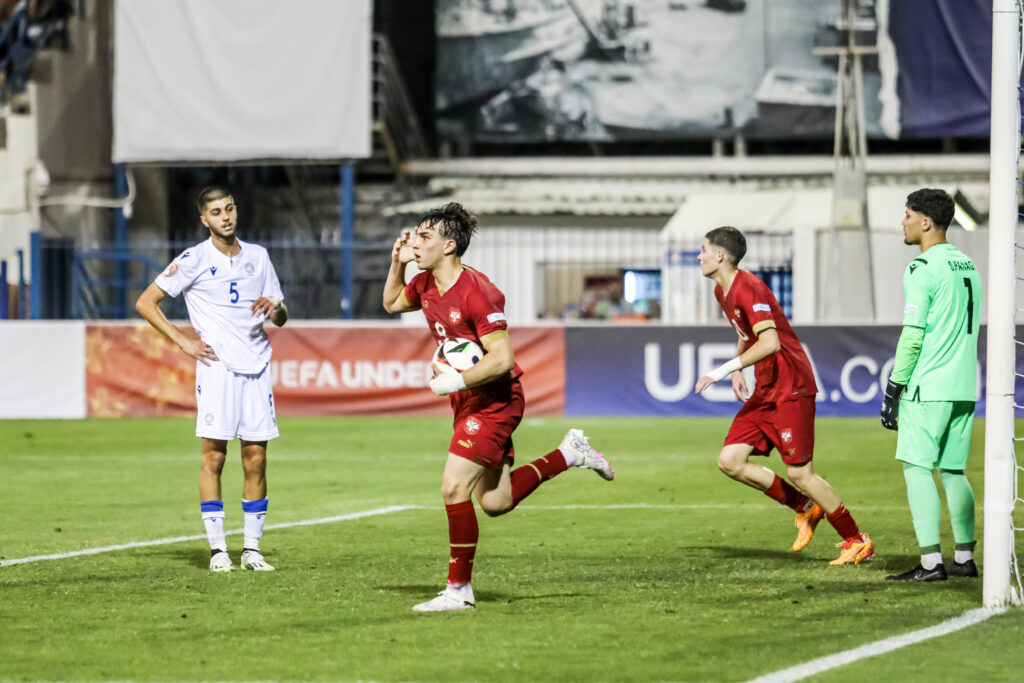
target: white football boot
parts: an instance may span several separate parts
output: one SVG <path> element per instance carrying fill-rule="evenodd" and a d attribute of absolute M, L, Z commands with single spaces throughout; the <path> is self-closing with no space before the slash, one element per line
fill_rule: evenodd
<path fill-rule="evenodd" d="M 274 571 L 275 567 L 266 562 L 263 556 L 258 550 L 244 549 L 241 556 L 240 565 L 243 570 L 264 571 Z"/>
<path fill-rule="evenodd" d="M 582 430 L 573 428 L 569 430 L 559 446 L 560 451 L 572 453 L 575 461 L 574 466 L 593 470 L 604 479 L 610 481 L 614 479 L 614 472 L 604 455 L 591 447 L 587 438 Z"/>
<path fill-rule="evenodd" d="M 475 607 L 475 600 L 471 586 L 469 583 L 457 587 L 450 584 L 434 598 L 426 602 L 415 605 L 412 611 L 423 612 L 433 612 L 452 611 L 472 609 Z"/>
<path fill-rule="evenodd" d="M 210 571 L 215 572 L 229 572 L 233 570 L 233 565 L 229 555 L 226 551 L 217 551 L 211 555 L 210 564 Z"/>

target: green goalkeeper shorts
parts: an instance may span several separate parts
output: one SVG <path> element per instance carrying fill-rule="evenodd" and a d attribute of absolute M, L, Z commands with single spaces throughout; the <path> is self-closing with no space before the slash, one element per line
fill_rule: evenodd
<path fill-rule="evenodd" d="M 901 400 L 899 405 L 898 422 L 898 439 L 896 459 L 911 464 L 931 469 L 962 470 L 966 468 L 970 450 L 975 404 L 971 401 L 917 401 Z"/>

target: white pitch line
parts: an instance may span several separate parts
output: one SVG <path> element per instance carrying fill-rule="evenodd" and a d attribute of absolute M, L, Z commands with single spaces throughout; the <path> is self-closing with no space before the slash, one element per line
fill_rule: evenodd
<path fill-rule="evenodd" d="M 50 560 L 64 559 L 74 557 L 92 555 L 121 550 L 137 548 L 172 544 L 182 542 L 198 540 L 206 540 L 206 534 L 194 535 L 163 538 L 149 541 L 144 541 L 52 554 L 5 560 L 0 560 L 0 567 Z M 342 521 L 346 521 L 416 509 L 427 509 L 423 506 L 403 505 L 405 506 L 391 506 L 358 512 L 323 518 L 268 525 L 264 529 L 276 529 L 324 524 Z M 225 531 L 225 535 L 236 535 L 242 533 L 242 529 Z"/>
<path fill-rule="evenodd" d="M 747 683 L 791 683 L 860 660 L 883 654 L 897 649 L 933 638 L 946 635 L 977 624 L 1007 611 L 1006 606 L 996 608 L 981 608 L 970 610 L 959 616 L 940 623 L 934 626 L 877 641 L 849 650 L 806 662 L 802 664 L 752 679 Z"/>
<path fill-rule="evenodd" d="M 136 548 L 164 545 L 206 539 L 206 534 L 196 534 L 100 547 L 68 552 L 4 560 L 0 560 L 0 567 L 50 560 L 56 560 Z M 632 504 L 582 505 L 519 506 L 520 510 L 574 510 L 663 509 L 694 510 L 701 509 L 730 509 L 739 507 L 734 504 L 659 504 L 636 503 Z M 433 510 L 436 506 L 399 505 L 329 517 L 266 525 L 265 530 L 278 529 L 325 524 L 342 521 L 346 521 L 410 510 Z M 775 505 L 744 505 L 743 509 L 773 509 Z M 242 529 L 225 531 L 225 535 L 235 535 L 243 533 Z M 890 509 L 873 507 L 861 509 Z"/>

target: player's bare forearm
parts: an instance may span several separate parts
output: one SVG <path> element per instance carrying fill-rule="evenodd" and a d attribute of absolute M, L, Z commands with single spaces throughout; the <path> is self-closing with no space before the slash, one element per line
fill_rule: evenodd
<path fill-rule="evenodd" d="M 750 394 L 741 370 L 762 360 L 779 351 L 781 347 L 776 330 L 772 328 L 767 328 L 760 333 L 754 343 L 749 345 L 742 338 L 738 341 L 736 357 L 708 374 L 699 378 L 695 386 L 695 392 L 700 393 L 719 380 L 731 375 L 734 394 L 738 400 L 745 401 Z"/>
<path fill-rule="evenodd" d="M 777 332 L 774 328 L 767 328 L 758 334 L 757 340 L 747 348 L 740 353 L 739 357 L 743 367 L 747 367 L 767 358 L 781 349 L 781 344 Z"/>
<path fill-rule="evenodd" d="M 404 295 L 406 285 L 404 277 L 405 264 L 397 264 L 393 263 L 388 275 L 383 294 L 383 307 L 389 313 L 401 313 L 419 310 L 420 306 L 411 304 Z"/>
<path fill-rule="evenodd" d="M 481 360 L 462 374 L 463 379 L 469 388 L 480 386 L 507 376 L 515 368 L 515 361 L 514 350 L 507 332 L 503 330 L 487 334 L 480 340 L 486 352 Z"/>
<path fill-rule="evenodd" d="M 199 339 L 192 339 L 188 337 L 169 321 L 160 309 L 159 304 L 167 295 L 153 282 L 140 296 L 136 304 L 136 310 L 150 325 L 180 347 L 186 354 L 209 366 L 208 360 L 218 360 L 213 349 Z"/>
<path fill-rule="evenodd" d="M 403 230 L 402 234 L 395 241 L 392 252 L 392 259 L 383 293 L 383 307 L 389 313 L 400 313 L 418 310 L 417 306 L 412 305 L 404 298 L 404 291 L 406 286 L 405 277 L 405 266 L 414 259 L 414 253 L 410 242 L 411 236 L 411 230 Z"/>
<path fill-rule="evenodd" d="M 388 274 L 383 293 L 383 306 L 386 312 L 391 313 L 400 313 L 410 309 L 403 307 L 401 299 L 403 298 L 404 291 L 406 284 L 404 280 L 404 265 L 400 265 L 393 263 Z"/>
<path fill-rule="evenodd" d="M 150 285 L 140 296 L 136 303 L 136 311 L 154 328 L 180 347 L 186 337 L 168 320 L 159 307 L 159 303 L 167 296 L 155 283 Z"/>

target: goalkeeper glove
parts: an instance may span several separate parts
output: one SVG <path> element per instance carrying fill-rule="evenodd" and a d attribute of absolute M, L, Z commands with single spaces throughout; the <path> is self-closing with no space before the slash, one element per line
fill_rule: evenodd
<path fill-rule="evenodd" d="M 898 430 L 898 414 L 900 397 L 905 389 L 907 385 L 898 384 L 890 380 L 887 383 L 880 412 L 882 426 L 886 428 L 894 431 Z"/>

